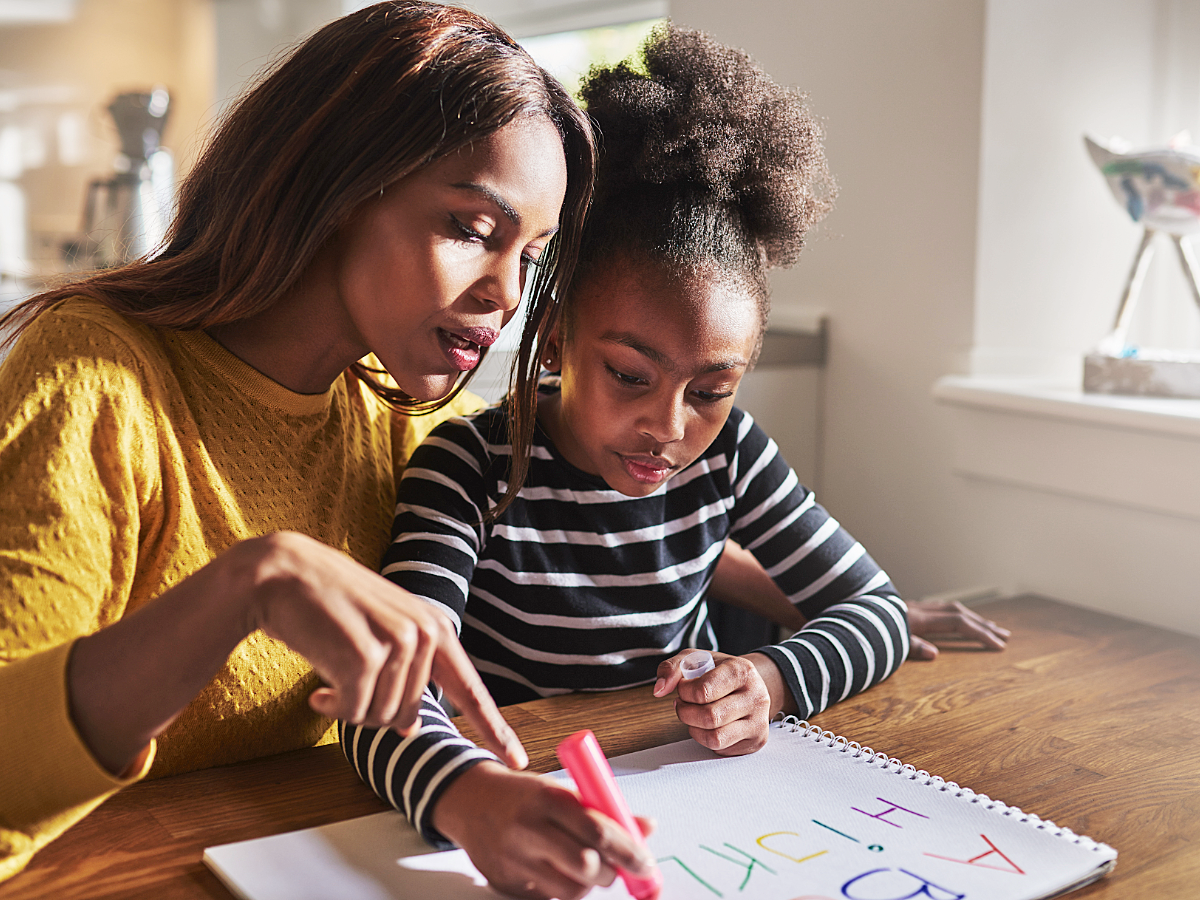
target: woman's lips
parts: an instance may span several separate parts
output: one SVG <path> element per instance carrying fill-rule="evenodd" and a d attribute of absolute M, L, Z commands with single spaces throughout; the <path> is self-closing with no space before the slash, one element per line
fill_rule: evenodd
<path fill-rule="evenodd" d="M 484 347 L 489 347 L 499 338 L 499 332 L 493 329 L 485 327 L 473 327 L 451 332 L 463 339 Z"/>
<path fill-rule="evenodd" d="M 452 332 L 445 329 L 438 329 L 438 337 L 445 354 L 456 369 L 465 372 L 474 369 L 479 363 L 481 356 L 481 349 L 489 346 L 495 342 L 499 333 L 492 329 L 479 327 L 464 329 Z"/>
<path fill-rule="evenodd" d="M 659 484 L 666 480 L 675 467 L 665 458 L 641 455 L 621 455 L 621 460 L 629 476 L 642 484 Z"/>

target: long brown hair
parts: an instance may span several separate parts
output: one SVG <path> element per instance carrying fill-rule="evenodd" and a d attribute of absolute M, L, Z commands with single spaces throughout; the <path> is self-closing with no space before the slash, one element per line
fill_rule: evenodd
<path fill-rule="evenodd" d="M 395 0 L 371 6 L 326 25 L 266 74 L 231 111 L 181 187 L 177 214 L 161 252 L 36 295 L 0 318 L 3 350 L 35 317 L 61 299 L 83 294 L 123 315 L 157 327 L 190 331 L 243 320 L 275 305 L 358 206 L 390 184 L 524 116 L 546 116 L 560 131 L 569 179 L 558 233 L 532 278 L 530 307 L 513 372 L 512 470 L 502 507 L 510 503 L 525 478 L 536 412 L 536 384 L 544 327 L 571 278 L 595 170 L 595 150 L 589 122 L 562 86 L 496 25 L 473 12 L 422 0 Z M 383 383 L 379 372 L 356 362 L 349 370 L 396 409 L 413 415 L 442 407 L 467 383 L 469 374 L 441 401 L 421 402 Z"/>

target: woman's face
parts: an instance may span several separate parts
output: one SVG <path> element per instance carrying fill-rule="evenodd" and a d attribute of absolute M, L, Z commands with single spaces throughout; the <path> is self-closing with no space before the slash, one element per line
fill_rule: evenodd
<path fill-rule="evenodd" d="M 559 132 L 546 118 L 532 117 L 515 121 L 468 148 L 441 159 L 385 189 L 382 196 L 366 202 L 339 234 L 334 248 L 337 295 L 362 356 L 372 351 L 407 393 L 419 400 L 435 400 L 449 392 L 460 374 L 477 366 L 482 348 L 492 344 L 519 304 L 528 268 L 538 260 L 557 228 L 567 183 L 566 165 Z"/>
<path fill-rule="evenodd" d="M 647 496 L 700 456 L 709 447 L 728 419 L 740 381 L 749 364 L 761 329 L 756 296 L 734 280 L 700 275 L 682 280 L 666 278 L 652 269 L 633 268 L 618 262 L 573 288 L 574 313 L 568 337 L 553 344 L 562 378 L 562 393 L 539 405 L 539 419 L 564 457 L 576 467 L 603 478 L 609 487 L 629 496 Z"/>

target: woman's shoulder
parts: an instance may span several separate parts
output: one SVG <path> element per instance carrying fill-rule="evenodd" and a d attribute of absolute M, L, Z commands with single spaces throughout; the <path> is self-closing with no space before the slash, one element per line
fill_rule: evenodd
<path fill-rule="evenodd" d="M 153 328 L 124 316 L 95 299 L 83 296 L 75 296 L 61 300 L 45 309 L 30 322 L 14 345 L 12 351 L 13 357 L 31 356 L 42 360 L 72 358 L 102 360 L 117 357 L 133 357 L 158 361 L 164 352 Z"/>
<path fill-rule="evenodd" d="M 0 441 L 7 442 L 24 433 L 30 446 L 40 445 L 45 452 L 64 447 L 86 455 L 97 435 L 125 434 L 131 442 L 155 428 L 167 360 L 153 330 L 129 320 L 92 299 L 68 298 L 44 309 L 25 328 L 0 366 L 0 422 L 4 423 Z"/>
<path fill-rule="evenodd" d="M 25 327 L 0 366 L 0 377 L 6 393 L 13 394 L 51 390 L 55 393 L 100 392 L 124 395 L 145 388 L 170 367 L 161 338 L 153 328 L 125 317 L 96 300 L 81 296 L 66 298 L 44 309 Z"/>

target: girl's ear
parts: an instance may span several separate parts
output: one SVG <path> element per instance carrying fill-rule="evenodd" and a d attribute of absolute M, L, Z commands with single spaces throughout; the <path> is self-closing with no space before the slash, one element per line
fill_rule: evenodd
<path fill-rule="evenodd" d="M 561 369 L 561 363 L 559 333 L 557 327 L 547 341 L 544 347 L 543 357 L 541 361 L 543 368 L 552 373 L 558 373 Z"/>

